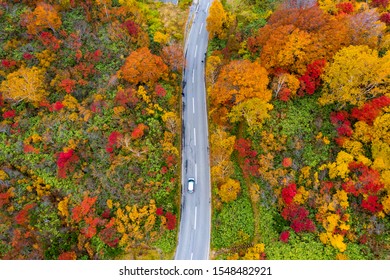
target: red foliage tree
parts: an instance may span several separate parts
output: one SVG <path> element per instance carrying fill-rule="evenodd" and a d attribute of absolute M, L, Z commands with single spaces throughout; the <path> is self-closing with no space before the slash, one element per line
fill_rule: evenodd
<path fill-rule="evenodd" d="M 363 208 L 367 210 L 373 214 L 377 213 L 383 210 L 383 207 L 381 203 L 378 203 L 378 197 L 376 196 L 369 196 L 368 198 L 363 200 L 361 205 L 362 205 Z"/>
<path fill-rule="evenodd" d="M 140 29 L 139 25 L 135 23 L 136 22 L 130 20 L 126 20 L 126 21 L 122 23 L 121 27 L 127 31 L 131 36 L 136 37 L 138 34 L 140 30 Z"/>
<path fill-rule="evenodd" d="M 357 176 L 357 180 L 353 186 L 350 184 L 342 185 L 345 187 L 345 191 L 350 192 L 356 196 L 356 194 L 362 194 L 375 195 L 384 188 L 384 184 L 381 181 L 380 173 L 376 170 L 368 167 L 362 163 L 358 162 L 350 162 L 349 167 L 350 171 Z"/>
<path fill-rule="evenodd" d="M 1 63 L 4 68 L 11 68 L 15 66 L 16 65 L 16 61 L 13 60 L 3 59 Z"/>
<path fill-rule="evenodd" d="M 317 60 L 308 65 L 305 74 L 298 79 L 301 83 L 300 93 L 301 95 L 304 91 L 305 92 L 310 95 L 312 95 L 321 83 L 321 75 L 326 64 L 326 61 L 323 59 L 319 60 Z"/>
<path fill-rule="evenodd" d="M 370 125 L 372 125 L 374 121 L 381 111 L 381 109 L 385 107 L 390 105 L 390 97 L 386 96 L 382 96 L 377 98 L 376 98 L 366 103 L 360 108 L 353 108 L 351 114 L 352 117 L 365 122 Z"/>
<path fill-rule="evenodd" d="M 65 90 L 65 92 L 69 94 L 73 92 L 77 83 L 76 81 L 68 78 L 63 80 L 62 80 L 59 86 Z"/>
<path fill-rule="evenodd" d="M 343 2 L 336 5 L 336 6 L 338 9 L 339 13 L 350 14 L 354 12 L 354 8 L 353 3 L 349 2 Z"/>
<path fill-rule="evenodd" d="M 390 13 L 388 12 L 386 12 L 382 14 L 381 13 L 380 20 L 386 24 L 386 25 L 390 25 Z"/>
<path fill-rule="evenodd" d="M 162 97 L 164 97 L 166 94 L 166 90 L 159 84 L 157 84 L 155 88 L 155 92 L 157 96 Z"/>
<path fill-rule="evenodd" d="M 252 144 L 250 140 L 246 140 L 246 139 L 241 138 L 235 141 L 237 142 L 235 143 L 234 148 L 238 153 L 239 157 L 241 158 L 240 162 L 240 166 L 243 171 L 245 177 L 249 176 L 247 175 L 255 176 L 259 175 L 259 166 L 257 158 L 257 152 L 251 148 Z"/>
<path fill-rule="evenodd" d="M 280 235 L 280 241 L 284 243 L 288 243 L 289 239 L 290 233 L 289 231 L 283 231 Z"/>
<path fill-rule="evenodd" d="M 85 196 L 83 200 L 80 205 L 75 206 L 72 211 L 72 219 L 77 222 L 80 222 L 90 211 L 95 203 L 97 199 L 97 197 L 91 197 Z"/>
<path fill-rule="evenodd" d="M 156 215 L 161 216 L 164 214 L 163 208 L 161 207 L 159 208 L 157 208 L 156 211 Z"/>
<path fill-rule="evenodd" d="M 339 136 L 345 136 L 350 137 L 353 133 L 353 131 L 351 127 L 351 123 L 349 119 L 349 114 L 345 111 L 340 111 L 336 112 L 332 112 L 330 116 L 331 123 L 336 127 L 336 130 Z"/>
<path fill-rule="evenodd" d="M 23 58 L 26 60 L 31 60 L 33 57 L 33 55 L 29 53 L 27 53 L 27 52 L 23 54 Z"/>
<path fill-rule="evenodd" d="M 287 158 L 283 158 L 282 163 L 283 167 L 287 167 L 286 168 L 291 166 L 292 164 L 292 159 L 288 157 Z"/>
<path fill-rule="evenodd" d="M 166 225 L 166 226 L 168 230 L 172 230 L 175 229 L 176 225 L 176 216 L 170 212 L 166 212 L 165 216 L 167 220 Z"/>
<path fill-rule="evenodd" d="M 2 115 L 4 119 L 11 118 L 15 117 L 15 110 L 7 110 L 9 111 L 5 111 Z"/>
<path fill-rule="evenodd" d="M 38 38 L 40 38 L 39 39 L 45 47 L 47 47 L 54 51 L 58 50 L 60 48 L 61 40 L 57 39 L 51 32 L 41 32 L 41 33 Z"/>
<path fill-rule="evenodd" d="M 291 222 L 290 227 L 297 233 L 306 231 L 309 232 L 314 232 L 316 229 L 315 225 L 312 220 L 308 218 L 309 212 L 309 211 L 302 206 L 298 205 L 292 203 L 284 208 L 282 212 L 282 217 L 286 220 Z"/>
<path fill-rule="evenodd" d="M 53 111 L 57 111 L 61 110 L 64 106 L 62 102 L 60 101 L 58 101 L 52 104 L 51 105 L 50 109 L 48 110 Z"/>
<path fill-rule="evenodd" d="M 288 205 L 292 203 L 295 195 L 297 194 L 297 191 L 296 184 L 292 183 L 286 187 L 282 189 L 281 193 L 283 201 Z"/>
<path fill-rule="evenodd" d="M 386 8 L 388 6 L 389 2 L 389 0 L 372 0 L 371 3 L 372 6 L 375 7 L 379 7 Z"/>
<path fill-rule="evenodd" d="M 35 205 L 35 203 L 29 203 L 31 204 L 27 204 L 16 214 L 15 218 L 15 222 L 19 225 L 24 225 L 28 223 L 28 217 L 30 208 L 31 210 Z"/>
<path fill-rule="evenodd" d="M 4 206 L 2 205 L 6 205 L 10 202 L 10 198 L 11 196 L 9 192 L 2 192 L 4 193 L 0 193 L 0 208 Z"/>
<path fill-rule="evenodd" d="M 137 139 L 141 138 L 144 134 L 144 132 L 147 127 L 147 126 L 141 123 L 142 124 L 138 124 L 136 128 L 135 127 L 131 134 L 132 139 Z"/>
<path fill-rule="evenodd" d="M 115 97 L 115 101 L 117 105 L 123 106 L 134 107 L 139 101 L 139 100 L 136 95 L 135 91 L 131 88 L 126 88 L 128 89 L 120 90 L 118 91 Z"/>
<path fill-rule="evenodd" d="M 122 134 L 116 131 L 113 131 L 110 135 L 108 139 L 108 144 L 106 146 L 106 151 L 109 153 L 113 153 L 115 147 L 119 147 L 118 145 L 119 141 L 123 136 Z"/>
<path fill-rule="evenodd" d="M 79 157 L 75 154 L 74 150 L 70 149 L 69 151 L 63 152 L 58 153 L 57 157 L 58 177 L 62 178 L 66 178 L 66 173 L 69 172 L 73 172 L 74 168 L 76 167 L 73 165 L 79 161 Z"/>

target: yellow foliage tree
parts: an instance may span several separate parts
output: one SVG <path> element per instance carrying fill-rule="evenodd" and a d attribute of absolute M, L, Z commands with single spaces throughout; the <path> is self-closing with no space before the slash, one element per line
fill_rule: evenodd
<path fill-rule="evenodd" d="M 167 112 L 162 115 L 162 119 L 165 124 L 167 128 L 172 134 L 176 134 L 180 125 L 180 120 L 174 112 Z"/>
<path fill-rule="evenodd" d="M 366 46 L 349 46 L 341 50 L 335 55 L 333 63 L 328 64 L 322 77 L 324 84 L 322 95 L 319 99 L 319 103 L 323 105 L 337 103 L 342 108 L 348 104 L 361 106 L 368 99 L 378 96 L 387 92 L 390 84 L 390 52 L 382 57 L 378 57 L 378 52 Z"/>
<path fill-rule="evenodd" d="M 44 89 L 45 82 L 44 81 L 44 74 L 43 70 L 38 68 L 34 66 L 35 67 L 30 68 L 22 67 L 16 71 L 9 74 L 3 82 L 1 83 L 0 90 L 3 94 L 4 97 L 13 100 L 17 102 L 24 101 L 33 102 L 37 103 L 46 97 L 47 93 Z"/>
<path fill-rule="evenodd" d="M 213 55 L 209 57 L 208 56 L 206 67 L 206 76 L 207 82 L 211 84 L 212 85 L 216 82 L 218 74 L 222 64 L 222 60 L 220 56 L 217 56 Z"/>
<path fill-rule="evenodd" d="M 168 34 L 160 33 L 162 32 L 157 31 L 154 35 L 154 41 L 163 45 L 166 45 L 169 41 L 170 38 Z"/>
<path fill-rule="evenodd" d="M 239 181 L 229 178 L 226 182 L 219 187 L 219 189 L 218 193 L 221 198 L 222 201 L 225 202 L 229 202 L 234 201 L 237 197 L 237 196 L 241 189 Z"/>
<path fill-rule="evenodd" d="M 214 182 L 218 183 L 223 182 L 232 174 L 233 170 L 233 166 L 230 157 L 233 151 L 236 137 L 234 136 L 230 136 L 227 132 L 220 128 L 217 128 L 214 133 L 211 134 L 210 139 L 211 155 L 210 153 L 211 173 L 211 177 Z"/>
<path fill-rule="evenodd" d="M 272 105 L 261 99 L 257 98 L 252 98 L 238 104 L 234 106 L 229 114 L 230 121 L 233 123 L 238 122 L 245 120 L 248 126 L 248 131 L 252 134 L 260 130 L 265 119 L 269 118 L 271 116 L 267 113 L 273 109 L 273 105 Z"/>
<path fill-rule="evenodd" d="M 227 13 L 219 0 L 216 0 L 212 2 L 212 3 L 209 10 L 209 14 L 206 20 L 207 24 L 207 29 L 209 33 L 209 38 L 212 39 L 216 37 L 220 39 L 222 39 L 226 38 L 226 32 L 225 32 L 228 26 L 228 20 L 229 16 Z"/>

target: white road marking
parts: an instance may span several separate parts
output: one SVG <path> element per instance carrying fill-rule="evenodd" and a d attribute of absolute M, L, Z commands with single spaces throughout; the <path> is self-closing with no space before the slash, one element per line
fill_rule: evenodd
<path fill-rule="evenodd" d="M 193 258 L 193 252 L 191 252 L 191 261 Z"/>
<path fill-rule="evenodd" d="M 206 12 L 208 10 L 210 3 L 208 3 L 206 8 Z"/>
<path fill-rule="evenodd" d="M 194 146 L 196 146 L 196 130 L 194 127 Z"/>
<path fill-rule="evenodd" d="M 198 45 L 196 45 L 195 49 L 194 58 L 196 58 L 197 54 Z"/>
<path fill-rule="evenodd" d="M 195 207 L 195 211 L 194 224 L 194 230 L 196 230 L 196 226 L 197 214 L 197 207 Z"/>
<path fill-rule="evenodd" d="M 192 75 L 192 83 L 194 83 L 194 77 L 195 75 L 194 70 L 193 68 Z"/>
<path fill-rule="evenodd" d="M 202 22 L 200 29 L 199 34 L 201 34 L 203 26 L 204 23 Z"/>
<path fill-rule="evenodd" d="M 192 98 L 193 104 L 193 112 L 195 115 L 195 110 L 194 97 Z"/>
<path fill-rule="evenodd" d="M 195 164 L 195 183 L 197 180 L 197 164 Z"/>

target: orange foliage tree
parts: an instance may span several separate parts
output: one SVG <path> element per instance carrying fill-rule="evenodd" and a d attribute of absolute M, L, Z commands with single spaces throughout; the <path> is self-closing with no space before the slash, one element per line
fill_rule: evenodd
<path fill-rule="evenodd" d="M 46 29 L 49 28 L 54 32 L 62 25 L 61 19 L 58 13 L 52 5 L 42 2 L 37 5 L 34 11 L 29 13 L 25 15 L 25 20 L 27 27 L 27 32 L 30 34 L 37 34 Z"/>
<path fill-rule="evenodd" d="M 240 61 L 233 61 L 223 67 L 217 81 L 211 91 L 211 100 L 213 105 L 226 105 L 230 107 L 250 98 L 254 98 L 256 97 L 266 102 L 271 99 L 271 91 L 267 88 L 269 83 L 267 71 L 257 62 L 251 62 L 247 60 L 242 60 Z"/>
<path fill-rule="evenodd" d="M 346 18 L 341 17 L 337 18 L 325 13 L 316 6 L 309 7 L 311 8 L 295 9 L 282 8 L 274 12 L 270 18 L 267 25 L 259 29 L 258 35 L 248 39 L 248 44 L 249 50 L 255 53 L 262 49 L 260 54 L 262 65 L 269 70 L 272 69 L 282 68 L 302 75 L 308 63 L 320 59 L 329 59 L 340 49 L 345 46 L 349 45 L 348 27 Z"/>
<path fill-rule="evenodd" d="M 162 76 L 168 72 L 168 67 L 159 56 L 152 54 L 148 48 L 144 47 L 131 53 L 127 58 L 122 68 L 121 67 L 123 78 L 127 81 L 134 84 L 145 83 L 149 82 L 153 84 L 159 80 Z"/>

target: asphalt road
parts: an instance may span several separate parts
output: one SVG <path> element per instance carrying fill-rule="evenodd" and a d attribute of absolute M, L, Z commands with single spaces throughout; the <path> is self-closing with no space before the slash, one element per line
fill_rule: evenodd
<path fill-rule="evenodd" d="M 210 169 L 207 114 L 204 67 L 205 53 L 206 55 L 208 40 L 208 34 L 206 28 L 206 19 L 211 0 L 199 0 L 194 2 L 190 12 L 193 17 L 193 22 L 190 30 L 188 34 L 185 53 L 187 63 L 183 79 L 183 94 L 182 98 L 183 106 L 183 123 L 182 176 L 183 180 L 181 218 L 179 232 L 179 238 L 175 258 L 177 260 L 209 260 L 210 242 L 211 208 Z M 187 180 L 191 177 L 195 178 L 195 190 L 192 194 L 187 192 Z"/>

